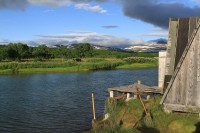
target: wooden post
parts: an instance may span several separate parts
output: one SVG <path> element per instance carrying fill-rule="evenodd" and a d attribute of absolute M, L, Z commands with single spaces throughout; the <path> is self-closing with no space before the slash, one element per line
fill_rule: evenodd
<path fill-rule="evenodd" d="M 141 84 L 141 82 L 142 81 L 138 80 L 138 84 Z"/>
<path fill-rule="evenodd" d="M 130 99 L 130 93 L 127 93 L 126 100 L 127 101 L 131 100 Z"/>
<path fill-rule="evenodd" d="M 137 86 L 136 85 L 137 94 L 138 92 L 138 97 L 144 109 L 146 116 L 148 114 L 147 111 L 147 110 L 142 99 L 140 95 L 140 93 Z M 138 80 L 138 85 L 140 83 Z"/>
<path fill-rule="evenodd" d="M 92 92 L 92 101 L 93 113 L 93 119 L 96 120 L 95 109 L 94 98 L 94 94 Z"/>
<path fill-rule="evenodd" d="M 147 93 L 147 100 L 151 99 L 150 98 L 150 93 Z"/>
<path fill-rule="evenodd" d="M 114 91 L 110 91 L 110 98 L 114 98 Z"/>

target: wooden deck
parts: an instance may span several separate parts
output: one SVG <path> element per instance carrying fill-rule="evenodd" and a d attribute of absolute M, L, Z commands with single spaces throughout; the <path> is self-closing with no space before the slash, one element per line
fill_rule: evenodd
<path fill-rule="evenodd" d="M 161 89 L 160 89 L 156 86 L 149 86 L 141 84 L 131 84 L 133 85 L 123 86 L 111 88 L 108 88 L 108 92 L 113 91 L 124 93 L 137 93 L 136 87 L 138 87 L 140 93 L 161 93 Z"/>
<path fill-rule="evenodd" d="M 147 96 L 147 100 L 150 99 L 150 95 L 153 94 L 161 94 L 162 92 L 163 91 L 156 86 L 149 86 L 142 84 L 140 84 L 140 82 L 137 84 L 132 84 L 127 86 L 123 86 L 111 88 L 108 88 L 108 92 L 110 93 L 110 98 L 118 99 L 125 98 L 126 98 L 126 100 L 132 99 L 131 98 L 131 94 L 134 94 L 133 99 L 136 99 L 138 94 L 138 93 L 141 94 L 145 94 Z M 117 96 L 114 96 L 115 93 L 113 92 L 117 92 Z M 139 92 L 137 91 L 136 87 L 137 89 L 138 87 Z M 118 94 L 121 93 L 123 94 Z"/>

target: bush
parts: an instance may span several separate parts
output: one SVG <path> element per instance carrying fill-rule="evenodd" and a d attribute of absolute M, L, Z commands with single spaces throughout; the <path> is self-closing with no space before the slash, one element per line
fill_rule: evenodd
<path fill-rule="evenodd" d="M 149 62 L 147 63 L 152 62 L 156 62 L 159 60 L 155 58 L 141 57 L 129 57 L 122 60 L 126 61 L 128 63 L 146 63 Z"/>
<path fill-rule="evenodd" d="M 103 63 L 96 64 L 92 64 L 89 69 L 90 70 L 110 70 L 114 69 L 122 63 L 120 62 L 111 63 L 109 62 L 101 62 Z"/>

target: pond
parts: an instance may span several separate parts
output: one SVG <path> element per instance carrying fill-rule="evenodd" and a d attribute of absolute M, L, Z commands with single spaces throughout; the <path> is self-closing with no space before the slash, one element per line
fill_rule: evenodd
<path fill-rule="evenodd" d="M 108 96 L 107 88 L 112 87 L 127 85 L 135 83 L 139 80 L 144 84 L 152 86 L 156 86 L 158 83 L 158 71 L 156 67 L 152 69 L 119 70 L 105 71 L 92 72 L 76 73 L 57 73 L 43 74 L 21 75 L 6 75 L 0 76 L 0 132 L 6 132 L 10 133 L 15 132 L 24 132 L 28 133 L 35 132 L 42 133 L 46 132 L 53 133 L 63 133 L 80 132 L 91 127 L 92 114 L 91 93 L 94 93 L 95 97 L 95 103 L 97 116 L 103 115 L 104 111 L 104 104 L 105 100 Z"/>

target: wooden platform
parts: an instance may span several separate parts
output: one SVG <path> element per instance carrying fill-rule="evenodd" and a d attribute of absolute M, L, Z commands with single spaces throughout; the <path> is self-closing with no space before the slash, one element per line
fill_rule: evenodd
<path fill-rule="evenodd" d="M 110 98 L 119 99 L 126 98 L 127 101 L 131 99 L 136 99 L 138 97 L 138 93 L 140 94 L 144 94 L 146 95 L 146 99 L 149 100 L 151 95 L 152 94 L 156 94 L 154 93 L 161 94 L 162 92 L 163 91 L 156 86 L 148 86 L 140 83 L 142 82 L 138 81 L 138 84 L 134 84 L 126 86 L 116 87 L 112 88 L 108 88 L 108 92 L 110 93 Z M 117 92 L 117 94 L 118 95 L 114 96 L 115 93 L 113 92 Z M 131 97 L 131 94 L 133 94 L 133 97 Z M 138 88 L 138 92 L 137 90 L 136 88 Z M 118 93 L 123 93 L 121 94 Z"/>
<path fill-rule="evenodd" d="M 137 93 L 136 87 L 138 87 L 140 93 L 161 93 L 161 89 L 160 89 L 156 86 L 149 86 L 142 84 L 130 84 L 132 85 L 124 86 L 116 87 L 112 88 L 108 88 L 108 92 L 113 91 L 124 93 Z"/>

